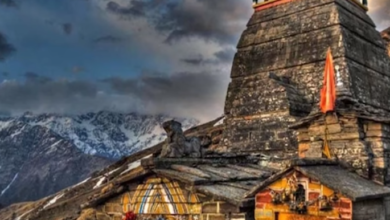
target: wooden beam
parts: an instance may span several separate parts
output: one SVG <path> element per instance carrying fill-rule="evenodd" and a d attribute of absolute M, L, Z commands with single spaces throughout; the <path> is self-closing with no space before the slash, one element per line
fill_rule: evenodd
<path fill-rule="evenodd" d="M 114 197 L 124 192 L 127 189 L 123 186 L 120 186 L 114 190 L 110 191 L 105 194 L 99 196 L 95 198 L 90 201 L 80 205 L 80 208 L 83 209 L 95 207 L 103 203 L 109 199 Z"/>

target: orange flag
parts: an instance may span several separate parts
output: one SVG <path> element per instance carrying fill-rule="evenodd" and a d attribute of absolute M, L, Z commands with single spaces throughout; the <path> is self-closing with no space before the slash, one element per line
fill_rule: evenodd
<path fill-rule="evenodd" d="M 330 111 L 333 111 L 335 107 L 336 95 L 336 91 L 334 73 L 334 69 L 333 60 L 330 48 L 329 47 L 327 54 L 325 67 L 323 85 L 321 92 L 320 108 L 323 113 L 326 113 Z"/>

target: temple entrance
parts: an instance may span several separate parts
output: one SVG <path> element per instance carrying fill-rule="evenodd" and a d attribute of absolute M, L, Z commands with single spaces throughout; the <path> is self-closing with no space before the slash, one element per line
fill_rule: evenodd
<path fill-rule="evenodd" d="M 137 185 L 134 189 L 129 192 L 124 194 L 122 198 L 123 213 L 132 212 L 136 214 L 138 219 L 145 220 L 200 220 L 201 206 L 199 199 L 197 195 L 182 188 L 178 182 L 173 181 L 163 178 L 149 178 L 144 183 Z"/>

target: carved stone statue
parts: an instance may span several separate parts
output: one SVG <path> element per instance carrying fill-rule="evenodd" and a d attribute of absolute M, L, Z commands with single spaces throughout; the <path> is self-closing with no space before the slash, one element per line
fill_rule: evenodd
<path fill-rule="evenodd" d="M 198 158 L 202 157 L 202 151 L 201 142 L 198 138 L 194 137 L 186 138 L 183 132 L 181 123 L 173 120 L 169 120 L 171 121 L 164 122 L 163 125 L 164 130 L 167 132 L 167 137 L 166 142 L 163 147 L 161 152 L 160 157 L 169 158 L 190 157 L 194 158 Z"/>

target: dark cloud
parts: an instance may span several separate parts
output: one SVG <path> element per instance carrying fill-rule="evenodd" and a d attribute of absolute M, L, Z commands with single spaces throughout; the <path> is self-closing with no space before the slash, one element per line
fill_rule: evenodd
<path fill-rule="evenodd" d="M 13 0 L 0 0 L 0 6 L 2 5 L 8 7 L 18 7 L 18 4 Z"/>
<path fill-rule="evenodd" d="M 113 44 L 122 42 L 125 40 L 122 38 L 111 35 L 105 35 L 107 36 L 103 36 L 95 39 L 93 42 L 98 43 L 113 43 Z"/>
<path fill-rule="evenodd" d="M 203 57 L 203 56 L 200 55 L 199 57 L 195 58 L 189 58 L 181 59 L 182 62 L 192 65 L 201 65 L 205 63 L 206 62 Z"/>
<path fill-rule="evenodd" d="M 13 54 L 16 50 L 10 43 L 9 44 L 5 36 L 0 32 L 0 62 L 5 60 L 8 57 Z"/>
<path fill-rule="evenodd" d="M 62 29 L 65 34 L 68 35 L 72 34 L 73 30 L 73 25 L 70 23 L 65 23 L 63 24 L 62 25 Z"/>
<path fill-rule="evenodd" d="M 107 10 L 123 17 L 143 17 L 148 19 L 154 26 L 156 30 L 167 34 L 166 42 L 170 43 L 187 38 L 200 38 L 208 41 L 212 41 L 224 44 L 235 44 L 248 19 L 251 14 L 251 9 L 248 5 L 236 0 L 213 1 L 207 0 L 184 0 L 180 1 L 172 0 L 131 0 L 129 6 L 124 7 L 112 1 L 107 4 Z"/>
<path fill-rule="evenodd" d="M 167 113 L 172 115 L 189 116 L 194 115 L 198 116 L 213 117 L 222 113 L 223 104 L 227 82 L 222 74 L 213 74 L 204 72 L 196 73 L 183 72 L 170 75 L 155 72 L 150 74 L 150 72 L 143 75 L 138 78 L 131 79 L 111 78 L 103 81 L 108 83 L 115 92 L 125 96 L 132 97 L 140 103 L 144 107 L 144 111 L 151 113 Z"/>
<path fill-rule="evenodd" d="M 0 85 L 0 112 L 11 112 L 14 114 L 20 114 L 26 111 L 30 111 L 40 113 L 50 112 L 65 113 L 73 113 L 91 111 L 94 109 L 104 109 L 104 100 L 98 100 L 98 89 L 93 83 L 81 81 L 51 80 L 49 79 L 34 73 L 26 73 L 26 82 L 8 81 L 3 81 Z"/>
<path fill-rule="evenodd" d="M 380 31 L 390 27 L 390 1 L 388 0 L 370 0 L 368 1 L 369 5 L 369 13 L 371 17 L 375 22 L 377 26 L 377 27 Z"/>
<path fill-rule="evenodd" d="M 111 12 L 115 13 L 124 17 L 133 16 L 137 17 L 138 16 L 145 16 L 146 14 L 147 7 L 148 7 L 150 3 L 136 0 L 134 0 L 130 2 L 132 2 L 132 6 L 130 7 L 123 7 L 121 6 L 117 3 L 113 1 L 108 2 L 106 6 L 106 9 Z"/>
<path fill-rule="evenodd" d="M 109 110 L 123 112 L 138 112 L 148 114 L 166 114 L 176 116 L 193 117 L 203 120 L 218 116 L 222 113 L 225 94 L 225 89 L 228 83 L 225 77 L 219 73 L 217 74 L 212 74 L 204 72 L 196 73 L 178 73 L 170 75 L 154 72 L 147 72 L 136 78 L 131 79 L 115 78 L 105 79 L 103 82 L 83 81 L 56 80 L 31 72 L 24 74 L 25 78 L 25 82 L 12 81 L 4 81 L 0 83 L 0 112 L 12 112 L 12 114 L 20 114 L 27 111 L 39 113 L 49 113 L 47 112 L 72 114 L 83 113 L 92 111 Z"/>
<path fill-rule="evenodd" d="M 235 49 L 230 48 L 226 48 L 222 50 L 217 52 L 214 54 L 215 56 L 220 62 L 225 63 L 232 63 L 233 61 L 234 55 L 236 51 Z"/>
<path fill-rule="evenodd" d="M 40 83 L 42 84 L 47 83 L 52 81 L 52 79 L 48 77 L 40 75 L 36 73 L 32 72 L 26 72 L 24 75 L 25 79 L 26 77 L 26 82 L 29 83 Z"/>
<path fill-rule="evenodd" d="M 231 48 L 226 48 L 222 50 L 215 53 L 214 54 L 214 58 L 210 59 L 204 59 L 202 55 L 197 56 L 199 57 L 193 58 L 189 58 L 181 59 L 181 61 L 187 64 L 191 65 L 195 65 L 195 66 L 199 65 L 214 64 L 231 64 L 233 60 L 235 52 L 235 50 Z"/>
<path fill-rule="evenodd" d="M 71 72 L 75 74 L 79 74 L 80 73 L 85 72 L 85 68 L 81 66 L 74 66 L 71 68 Z"/>

